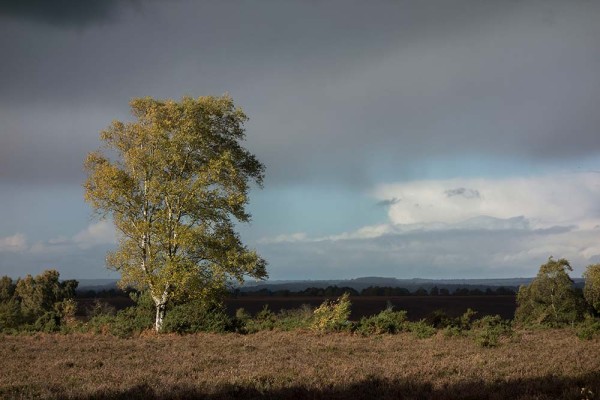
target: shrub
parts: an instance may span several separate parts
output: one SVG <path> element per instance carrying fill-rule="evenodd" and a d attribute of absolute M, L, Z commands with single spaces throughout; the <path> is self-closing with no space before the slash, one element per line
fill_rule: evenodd
<path fill-rule="evenodd" d="M 352 326 L 349 319 L 351 304 L 349 300 L 349 294 L 346 293 L 334 301 L 325 301 L 316 309 L 315 309 L 313 314 L 314 318 L 311 326 L 315 330 L 321 332 L 331 332 L 347 330 Z"/>
<path fill-rule="evenodd" d="M 227 315 L 223 306 L 219 304 L 208 305 L 196 301 L 175 306 L 167 313 L 163 323 L 162 331 L 183 334 L 187 333 L 206 332 L 219 332 L 219 333 L 236 331 L 237 327 L 234 320 Z"/>
<path fill-rule="evenodd" d="M 129 295 L 137 305 L 126 308 L 117 312 L 115 316 L 102 315 L 98 317 L 94 317 L 90 322 L 92 328 L 100 327 L 103 333 L 107 329 L 112 334 L 118 337 L 130 337 L 152 328 L 154 323 L 155 313 L 153 302 L 148 293 L 141 294 L 133 292 Z"/>
<path fill-rule="evenodd" d="M 235 317 L 235 318 L 244 324 L 252 318 L 250 314 L 243 308 L 239 308 L 236 310 Z"/>
<path fill-rule="evenodd" d="M 82 327 L 82 331 L 87 332 L 91 332 L 97 334 L 111 333 L 111 328 L 115 321 L 116 315 L 100 314 L 96 315 L 89 320 Z"/>
<path fill-rule="evenodd" d="M 474 322 L 473 325 L 474 336 L 476 343 L 483 347 L 495 347 L 499 345 L 501 337 L 507 337 L 512 335 L 512 329 L 509 321 L 502 320 L 502 318 L 498 315 L 492 316 L 488 315 Z"/>
<path fill-rule="evenodd" d="M 470 308 L 469 308 L 459 317 L 451 319 L 448 325 L 444 327 L 444 334 L 446 337 L 459 336 L 463 335 L 467 332 L 471 330 L 474 319 L 474 316 L 478 313 Z"/>
<path fill-rule="evenodd" d="M 95 299 L 91 306 L 89 306 L 85 309 L 85 313 L 89 318 L 93 318 L 99 316 L 114 316 L 116 313 L 116 309 L 109 304 L 99 299 Z"/>
<path fill-rule="evenodd" d="M 77 310 L 77 304 L 75 300 L 71 299 L 66 299 L 62 301 L 55 304 L 54 308 L 60 319 L 60 323 L 63 325 L 73 325 L 77 322 L 75 317 Z"/>
<path fill-rule="evenodd" d="M 430 325 L 438 329 L 445 328 L 449 326 L 454 325 L 454 320 L 446 314 L 446 312 L 442 310 L 435 310 L 426 316 L 425 321 Z"/>
<path fill-rule="evenodd" d="M 595 336 L 600 335 L 600 319 L 595 318 L 588 316 L 578 327 L 576 333 L 577 337 L 582 340 L 591 340 Z"/>
<path fill-rule="evenodd" d="M 277 314 L 275 328 L 286 331 L 297 329 L 306 329 L 310 328 L 313 321 L 313 310 L 309 305 L 303 304 L 299 309 L 282 310 Z"/>
<path fill-rule="evenodd" d="M 60 316 L 56 313 L 51 311 L 45 313 L 37 319 L 33 325 L 29 327 L 31 330 L 48 333 L 56 332 L 60 330 Z"/>
<path fill-rule="evenodd" d="M 245 316 L 239 309 L 238 311 L 243 319 L 239 320 L 243 323 L 244 332 L 249 333 L 255 333 L 259 331 L 266 330 L 272 330 L 275 328 L 277 319 L 276 315 L 273 311 L 269 309 L 268 305 L 265 305 L 261 311 L 256 314 L 254 318 L 251 318 L 244 310 Z"/>
<path fill-rule="evenodd" d="M 425 320 L 421 320 L 416 322 L 410 323 L 408 325 L 408 330 L 414 334 L 416 338 L 422 339 L 429 338 L 436 334 L 436 329 L 432 326 L 428 324 Z"/>
<path fill-rule="evenodd" d="M 11 300 L 4 302 L 0 302 L 0 332 L 7 332 L 17 328 L 23 321 L 23 316 L 21 312 L 20 304 L 16 301 L 11 299 Z"/>
<path fill-rule="evenodd" d="M 407 312 L 403 310 L 399 311 L 394 311 L 390 306 L 388 308 L 376 315 L 369 317 L 363 317 L 360 321 L 357 328 L 357 332 L 363 335 L 380 334 L 393 334 L 398 333 L 407 329 L 406 318 Z"/>
<path fill-rule="evenodd" d="M 119 311 L 114 317 L 106 319 L 109 323 L 109 332 L 114 335 L 121 338 L 134 336 L 144 331 L 152 328 L 154 321 L 154 313 L 148 311 L 138 306 L 133 306 Z"/>
<path fill-rule="evenodd" d="M 456 326 L 461 330 L 470 330 L 476 314 L 478 312 L 470 308 L 468 308 L 463 315 L 456 320 Z"/>
<path fill-rule="evenodd" d="M 312 326 L 313 318 L 313 311 L 309 305 L 304 304 L 299 309 L 282 310 L 277 314 L 270 310 L 267 305 L 253 318 L 243 309 L 236 310 L 236 319 L 240 325 L 240 332 L 249 333 L 253 333 L 264 330 L 276 330 L 289 331 L 295 329 L 307 329 Z"/>

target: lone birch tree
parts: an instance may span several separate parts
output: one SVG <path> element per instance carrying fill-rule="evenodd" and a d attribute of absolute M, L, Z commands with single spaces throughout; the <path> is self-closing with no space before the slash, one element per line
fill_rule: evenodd
<path fill-rule="evenodd" d="M 234 228 L 235 221 L 248 222 L 251 216 L 245 209 L 250 186 L 253 182 L 262 187 L 264 167 L 241 143 L 246 137 L 243 125 L 247 118 L 228 95 L 220 97 L 183 98 L 180 102 L 140 98 L 132 100 L 130 104 L 135 122 L 115 121 L 100 134 L 104 147 L 89 154 L 84 165 L 89 174 L 85 184 L 85 198 L 102 218 L 111 216 L 119 234 L 119 248 L 107 256 L 107 266 L 121 273 L 121 287 L 130 286 L 149 293 L 156 307 L 155 330 L 160 331 L 168 302 L 209 298 L 233 279 L 242 283 L 245 277 L 266 278 L 266 262 L 254 251 L 244 246 Z"/>

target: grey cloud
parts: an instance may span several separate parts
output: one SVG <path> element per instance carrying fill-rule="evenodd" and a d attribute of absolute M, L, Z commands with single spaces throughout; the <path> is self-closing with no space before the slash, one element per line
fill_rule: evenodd
<path fill-rule="evenodd" d="M 478 190 L 461 187 L 459 188 L 451 189 L 444 192 L 448 198 L 452 197 L 457 196 L 463 197 L 469 199 L 480 198 L 480 194 Z"/>
<path fill-rule="evenodd" d="M 600 254 L 599 254 L 592 256 L 590 259 L 590 264 L 596 264 L 600 263 Z"/>
<path fill-rule="evenodd" d="M 113 18 L 117 12 L 118 6 L 128 2 L 129 1 L 109 0 L 87 0 L 83 1 L 75 0 L 27 0 L 23 1 L 19 0 L 0 0 L 0 16 L 20 19 L 34 21 L 56 26 L 81 27 L 88 25 L 107 21 Z"/>
<path fill-rule="evenodd" d="M 376 205 L 379 206 L 387 207 L 392 205 L 397 204 L 402 201 L 401 199 L 394 197 L 390 199 L 387 199 L 377 202 Z"/>
<path fill-rule="evenodd" d="M 518 216 L 511 218 L 507 218 L 505 219 L 487 216 L 478 216 L 453 224 L 445 224 L 446 230 L 457 230 L 480 231 L 510 231 L 517 230 L 521 231 L 530 229 L 530 221 L 523 216 Z"/>
<path fill-rule="evenodd" d="M 0 118 L 4 122 L 0 129 L 0 179 L 2 183 L 55 185 L 56 184 L 81 184 L 84 178 L 83 162 L 87 153 L 95 149 L 100 145 L 98 137 L 99 131 L 105 128 L 114 117 L 128 117 L 119 110 L 103 110 L 99 107 L 74 105 L 69 107 L 56 107 L 48 109 L 32 104 L 28 113 L 31 117 L 23 117 L 15 118 L 13 108 L 0 109 Z"/>
<path fill-rule="evenodd" d="M 296 279 L 371 276 L 391 276 L 402 278 L 425 277 L 429 278 L 494 277 L 534 276 L 541 262 L 549 256 L 548 249 L 571 260 L 578 273 L 590 261 L 574 250 L 572 244 L 586 240 L 591 243 L 599 238 L 589 239 L 589 232 L 574 231 L 571 227 L 556 227 L 547 230 L 515 229 L 486 230 L 468 229 L 448 229 L 437 231 L 415 231 L 384 235 L 375 238 L 268 244 L 261 245 L 257 248 L 270 262 L 270 272 L 272 279 L 291 277 Z"/>
<path fill-rule="evenodd" d="M 518 216 L 505 219 L 482 215 L 453 223 L 438 222 L 426 223 L 404 224 L 391 225 L 391 235 L 416 234 L 418 231 L 426 237 L 429 233 L 435 232 L 439 234 L 445 233 L 451 235 L 459 234 L 462 232 L 475 232 L 485 234 L 497 232 L 528 231 L 531 229 L 529 220 L 523 216 Z"/>
<path fill-rule="evenodd" d="M 24 276 L 28 274 L 36 275 L 47 269 L 55 269 L 59 271 L 62 279 L 79 278 L 118 278 L 118 274 L 107 269 L 105 265 L 105 258 L 108 251 L 114 250 L 114 246 L 104 245 L 94 246 L 93 248 L 83 249 L 73 245 L 53 243 L 44 243 L 46 251 L 35 253 L 28 252 L 12 253 L 0 253 L 0 275 L 7 275 L 15 278 Z"/>

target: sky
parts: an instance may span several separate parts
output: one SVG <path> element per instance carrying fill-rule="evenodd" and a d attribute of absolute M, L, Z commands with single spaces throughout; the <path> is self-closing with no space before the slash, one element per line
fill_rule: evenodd
<path fill-rule="evenodd" d="M 587 265 L 600 261 L 600 2 L 592 0 L 412 1 L 305 0 L 209 1 L 105 0 L 0 1 L 0 275 L 23 276 L 54 268 L 65 278 L 118 278 L 104 263 L 106 252 L 116 247 L 115 232 L 110 220 L 97 220 L 83 198 L 83 159 L 100 145 L 99 132 L 114 120 L 131 121 L 128 103 L 133 97 L 150 96 L 161 99 L 229 94 L 248 116 L 245 145 L 267 166 L 264 189 L 253 188 L 248 206 L 253 222 L 238 226 L 244 242 L 267 259 L 270 279 L 334 279 L 373 276 L 404 278 L 480 278 L 531 277 L 550 256 L 568 258 L 574 267 L 572 277 L 579 277 Z"/>

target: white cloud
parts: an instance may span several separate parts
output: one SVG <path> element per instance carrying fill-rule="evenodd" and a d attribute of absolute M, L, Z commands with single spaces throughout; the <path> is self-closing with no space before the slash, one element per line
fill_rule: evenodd
<path fill-rule="evenodd" d="M 17 234 L 10 236 L 0 238 L 0 252 L 19 252 L 24 251 L 27 247 L 26 238 L 24 234 L 18 233 Z"/>
<path fill-rule="evenodd" d="M 34 243 L 29 249 L 30 253 L 42 254 L 46 253 L 57 254 L 66 254 L 77 249 L 86 250 L 99 246 L 111 245 L 116 244 L 116 232 L 114 227 L 110 221 L 101 221 L 89 224 L 88 226 L 71 237 L 60 236 L 44 241 Z"/>
<path fill-rule="evenodd" d="M 258 243 L 265 244 L 289 242 L 293 242 L 306 241 L 308 238 L 306 234 L 307 233 L 300 232 L 296 233 L 288 234 L 283 234 L 272 237 L 266 237 L 259 240 Z"/>
<path fill-rule="evenodd" d="M 91 224 L 83 230 L 73 236 L 72 241 L 82 248 L 89 248 L 97 245 L 110 244 L 116 244 L 116 231 L 111 221 L 103 220 L 92 224 Z"/>
<path fill-rule="evenodd" d="M 573 173 L 550 176 L 504 179 L 462 179 L 422 181 L 382 185 L 376 188 L 374 193 L 379 203 L 388 200 L 390 223 L 362 227 L 354 231 L 323 237 L 310 237 L 304 234 L 280 235 L 273 240 L 262 239 L 259 250 L 271 262 L 271 276 L 290 276 L 302 265 L 300 278 L 377 275 L 403 277 L 495 277 L 534 276 L 540 266 L 549 256 L 564 257 L 571 261 L 575 269 L 573 276 L 579 276 L 586 265 L 600 261 L 600 232 L 599 223 L 600 173 Z"/>
<path fill-rule="evenodd" d="M 577 225 L 583 228 L 590 228 L 598 224 L 600 213 L 600 173 L 572 173 L 521 178 L 495 179 L 470 179 L 428 180 L 380 185 L 374 191 L 375 197 L 381 201 L 394 198 L 401 200 L 390 205 L 388 213 L 392 224 L 432 223 L 436 222 L 453 223 L 480 216 L 489 216 L 502 219 L 524 216 L 532 223 L 533 227 L 546 227 L 554 225 Z"/>
<path fill-rule="evenodd" d="M 92 223 L 72 236 L 59 236 L 27 245 L 24 235 L 16 235 L 6 238 L 0 238 L 0 251 L 10 251 L 10 253 L 4 253 L 0 259 L 0 274 L 6 274 L 17 277 L 28 273 L 37 274 L 47 269 L 52 268 L 60 271 L 63 278 L 115 277 L 115 275 L 107 272 L 105 265 L 106 252 L 114 248 L 116 241 L 116 235 L 111 221 L 101 221 Z"/>

